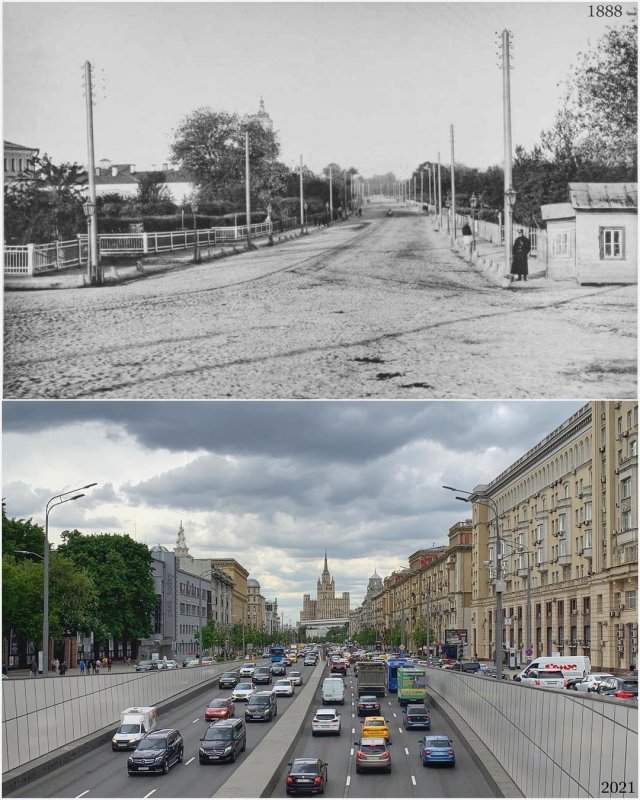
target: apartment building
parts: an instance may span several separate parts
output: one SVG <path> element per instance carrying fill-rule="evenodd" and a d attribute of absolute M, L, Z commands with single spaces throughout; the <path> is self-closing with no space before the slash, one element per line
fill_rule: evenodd
<path fill-rule="evenodd" d="M 232 585 L 231 624 L 247 624 L 248 590 L 247 581 L 249 573 L 236 559 L 230 558 L 218 559 L 210 559 L 212 566 L 223 572 L 231 579 Z"/>
<path fill-rule="evenodd" d="M 254 578 L 247 579 L 247 623 L 250 628 L 261 631 L 265 631 L 266 613 L 266 602 L 264 597 L 261 593 L 260 583 Z"/>
<path fill-rule="evenodd" d="M 471 649 L 481 658 L 493 658 L 495 646 L 496 566 L 500 561 L 503 610 L 503 638 L 508 658 L 521 663 L 531 655 L 587 655 L 593 668 L 622 671 L 637 663 L 637 593 L 638 573 L 637 550 L 637 464 L 638 406 L 636 401 L 611 402 L 598 401 L 587 404 L 488 484 L 475 487 L 473 500 Z M 496 535 L 496 513 L 500 541 Z"/>

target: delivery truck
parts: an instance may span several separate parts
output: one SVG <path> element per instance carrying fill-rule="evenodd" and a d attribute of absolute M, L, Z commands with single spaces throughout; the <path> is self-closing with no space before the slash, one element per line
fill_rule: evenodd
<path fill-rule="evenodd" d="M 359 662 L 357 682 L 358 696 L 368 694 L 379 696 L 385 696 L 386 692 L 386 665 L 382 662 Z"/>
<path fill-rule="evenodd" d="M 121 722 L 112 739 L 112 750 L 134 749 L 142 738 L 148 733 L 155 729 L 158 719 L 158 710 L 154 707 L 131 707 L 124 710 L 121 714 Z"/>

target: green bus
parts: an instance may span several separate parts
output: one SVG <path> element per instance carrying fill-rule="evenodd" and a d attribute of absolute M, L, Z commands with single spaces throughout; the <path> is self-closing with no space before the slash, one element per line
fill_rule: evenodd
<path fill-rule="evenodd" d="M 409 703 L 424 703 L 426 699 L 426 670 L 422 667 L 399 667 L 397 671 L 397 680 L 398 686 L 397 693 L 400 704 L 405 705 Z"/>

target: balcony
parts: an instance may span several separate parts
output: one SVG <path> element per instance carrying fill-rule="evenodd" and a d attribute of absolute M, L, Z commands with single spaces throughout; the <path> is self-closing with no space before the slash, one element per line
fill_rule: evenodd
<path fill-rule="evenodd" d="M 562 554 L 558 556 L 558 563 L 562 565 L 570 564 L 571 562 L 571 554 L 569 553 L 565 553 L 567 554 Z"/>
<path fill-rule="evenodd" d="M 638 535 L 638 529 L 637 528 L 633 529 L 630 529 L 623 531 L 618 532 L 616 536 L 616 546 L 622 546 L 637 543 Z"/>
<path fill-rule="evenodd" d="M 586 547 L 586 545 L 583 549 L 582 554 L 585 558 L 592 558 L 592 546 Z"/>

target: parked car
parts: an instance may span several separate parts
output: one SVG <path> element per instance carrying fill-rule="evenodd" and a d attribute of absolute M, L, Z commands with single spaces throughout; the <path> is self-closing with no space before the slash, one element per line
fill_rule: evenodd
<path fill-rule="evenodd" d="M 324 794 L 328 778 L 327 762 L 320 759 L 311 757 L 307 758 L 297 758 L 288 764 L 289 768 L 286 778 L 286 791 L 287 795 L 292 795 L 301 792 L 315 794 Z"/>
<path fill-rule="evenodd" d="M 332 708 L 321 708 L 316 710 L 314 717 L 312 719 L 312 737 L 321 734 L 330 733 L 340 735 L 341 731 L 341 717 L 337 710 Z"/>
<path fill-rule="evenodd" d="M 192 658 L 192 659 L 187 660 L 184 666 L 187 668 L 199 667 L 200 665 L 200 661 L 201 660 Z"/>
<path fill-rule="evenodd" d="M 440 735 L 433 735 L 431 736 L 425 736 L 420 745 L 420 757 L 424 766 L 440 763 L 447 764 L 451 766 L 455 766 L 455 754 L 452 741 L 448 736 Z"/>
<path fill-rule="evenodd" d="M 372 695 L 363 695 L 359 697 L 357 705 L 357 715 L 360 717 L 372 716 L 379 715 L 381 711 L 381 707 L 380 702 L 376 696 Z"/>
<path fill-rule="evenodd" d="M 597 692 L 599 686 L 602 681 L 614 678 L 615 676 L 610 673 L 591 673 L 584 679 L 576 683 L 574 687 L 576 691 L 585 692 Z"/>
<path fill-rule="evenodd" d="M 276 695 L 293 696 L 294 694 L 294 686 L 289 678 L 283 678 L 278 680 L 277 680 L 273 686 L 273 691 Z"/>
<path fill-rule="evenodd" d="M 209 657 L 205 656 L 200 659 L 200 665 L 203 666 L 211 666 L 215 664 L 215 660 L 213 657 Z"/>
<path fill-rule="evenodd" d="M 246 727 L 244 721 L 240 719 L 230 719 L 217 722 L 209 726 L 200 741 L 199 750 L 199 760 L 200 764 L 225 761 L 235 761 L 239 753 L 246 750 Z"/>
<path fill-rule="evenodd" d="M 252 682 L 248 681 L 241 681 L 234 688 L 231 696 L 234 701 L 247 701 L 255 691 L 255 688 Z"/>
<path fill-rule="evenodd" d="M 387 745 L 387 741 L 381 737 L 370 737 L 354 743 L 356 750 L 355 754 L 356 764 L 356 772 L 359 773 L 370 770 L 383 770 L 387 772 L 391 772 L 391 754 Z"/>
<path fill-rule="evenodd" d="M 424 705 L 410 704 L 405 707 L 404 714 L 404 726 L 406 730 L 415 729 L 423 729 L 430 730 L 431 726 L 431 720 L 429 711 Z"/>
<path fill-rule="evenodd" d="M 170 659 L 168 659 L 162 663 L 164 663 L 164 668 L 168 670 L 177 669 L 179 668 L 179 665 L 177 661 Z"/>
<path fill-rule="evenodd" d="M 477 673 L 481 671 L 481 666 L 479 662 L 475 661 L 459 661 L 454 663 L 451 669 L 457 671 L 468 673 Z"/>
<path fill-rule="evenodd" d="M 632 699 L 638 697 L 638 679 L 636 674 L 628 676 L 618 676 L 608 679 L 602 681 L 598 688 L 598 693 L 602 695 L 617 697 L 623 699 Z"/>
<path fill-rule="evenodd" d="M 161 729 L 147 734 L 138 744 L 136 748 L 127 761 L 127 769 L 130 776 L 144 772 L 159 772 L 167 775 L 172 765 L 182 761 L 184 749 L 183 737 L 177 729 Z"/>
<path fill-rule="evenodd" d="M 255 669 L 255 665 L 252 663 L 246 663 L 241 666 L 239 673 L 239 677 L 253 677 Z"/>
<path fill-rule="evenodd" d="M 253 693 L 250 697 L 245 710 L 245 721 L 271 721 L 277 714 L 277 706 L 276 697 L 274 693 L 270 691 L 262 691 Z"/>
<path fill-rule="evenodd" d="M 220 689 L 227 688 L 234 688 L 237 684 L 239 682 L 239 678 L 237 672 L 233 672 L 225 672 L 219 677 L 218 684 Z"/>
<path fill-rule="evenodd" d="M 303 677 L 302 673 L 298 670 L 291 670 L 288 675 L 289 681 L 290 679 L 294 686 L 301 686 L 303 683 Z"/>
<path fill-rule="evenodd" d="M 135 669 L 136 672 L 144 672 L 153 671 L 158 669 L 158 660 L 141 660 L 136 664 Z"/>
<path fill-rule="evenodd" d="M 530 670 L 527 676 L 520 679 L 522 684 L 542 688 L 549 688 L 560 689 L 565 688 L 566 680 L 563 674 L 560 670 L 542 670 Z"/>
<path fill-rule="evenodd" d="M 253 680 L 254 684 L 272 684 L 272 674 L 269 668 L 260 666 L 256 667 L 253 676 Z"/>
<path fill-rule="evenodd" d="M 381 716 L 371 716 L 364 719 L 362 726 L 361 738 L 364 739 L 369 737 L 373 737 L 377 738 L 382 737 L 386 739 L 389 744 L 391 744 L 391 737 L 389 724 L 385 718 Z"/>
<path fill-rule="evenodd" d="M 230 698 L 216 698 L 209 701 L 204 715 L 205 721 L 213 721 L 221 719 L 225 719 L 233 717 L 235 713 L 235 706 L 233 700 Z"/>

